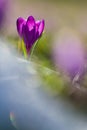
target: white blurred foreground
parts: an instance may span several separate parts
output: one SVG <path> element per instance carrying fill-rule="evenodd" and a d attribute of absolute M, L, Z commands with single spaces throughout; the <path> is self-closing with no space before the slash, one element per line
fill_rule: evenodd
<path fill-rule="evenodd" d="M 81 114 L 76 110 L 68 103 L 59 98 L 55 99 L 51 96 L 45 91 L 42 88 L 36 72 L 33 66 L 33 64 L 24 60 L 20 59 L 17 58 L 16 54 L 14 55 L 6 45 L 6 42 L 5 45 L 0 40 L 0 130 L 17 130 L 15 129 L 22 130 L 86 130 L 87 128 L 87 117 Z"/>

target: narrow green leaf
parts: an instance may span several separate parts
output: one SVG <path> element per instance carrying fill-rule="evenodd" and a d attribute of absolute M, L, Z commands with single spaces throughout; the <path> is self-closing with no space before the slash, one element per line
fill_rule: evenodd
<path fill-rule="evenodd" d="M 23 53 L 25 58 L 27 59 L 28 57 L 25 45 L 23 40 L 23 38 L 21 42 Z"/>
<path fill-rule="evenodd" d="M 39 42 L 42 36 L 34 43 L 34 44 L 31 49 L 30 52 L 30 61 L 32 57 L 35 49 Z"/>

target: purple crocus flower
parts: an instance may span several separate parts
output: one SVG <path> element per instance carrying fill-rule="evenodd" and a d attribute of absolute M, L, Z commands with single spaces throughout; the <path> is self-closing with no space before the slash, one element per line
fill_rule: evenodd
<path fill-rule="evenodd" d="M 66 30 L 65 31 L 63 30 L 60 34 L 60 35 L 57 39 L 54 45 L 53 53 L 53 57 L 57 67 L 60 68 L 60 69 L 71 77 L 71 79 L 76 78 L 74 77 L 78 75 L 80 77 L 82 76 L 85 70 L 85 53 L 83 45 L 81 42 L 80 38 L 74 33 L 72 31 Z"/>
<path fill-rule="evenodd" d="M 44 20 L 39 21 L 35 21 L 34 17 L 33 16 L 29 16 L 26 21 L 25 19 L 24 19 L 20 17 L 18 18 L 16 24 L 17 22 L 17 30 L 20 37 L 24 40 L 27 52 L 29 53 L 32 46 L 38 39 L 38 37 L 39 39 L 42 34 L 44 29 L 44 24 L 45 26 Z"/>

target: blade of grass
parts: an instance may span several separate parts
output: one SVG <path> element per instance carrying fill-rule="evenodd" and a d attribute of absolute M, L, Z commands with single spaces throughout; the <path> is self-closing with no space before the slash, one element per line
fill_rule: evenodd
<path fill-rule="evenodd" d="M 23 53 L 26 60 L 28 57 L 25 45 L 23 39 L 21 42 Z"/>
<path fill-rule="evenodd" d="M 39 42 L 41 38 L 41 36 L 34 44 L 31 49 L 30 54 L 30 58 L 29 59 L 31 60 L 35 49 Z"/>

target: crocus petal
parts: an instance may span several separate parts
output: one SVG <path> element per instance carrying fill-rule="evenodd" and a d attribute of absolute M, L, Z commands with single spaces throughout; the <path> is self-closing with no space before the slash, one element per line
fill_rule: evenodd
<path fill-rule="evenodd" d="M 29 31 L 31 31 L 35 25 L 35 20 L 33 16 L 29 16 L 27 20 L 27 24 L 29 29 Z"/>
<path fill-rule="evenodd" d="M 36 33 L 38 30 L 39 26 L 41 22 L 40 20 L 39 20 L 35 22 L 36 24 Z"/>
<path fill-rule="evenodd" d="M 17 26 L 17 30 L 21 38 L 22 38 L 22 29 L 23 23 L 26 21 L 22 18 L 20 16 L 17 20 L 16 24 Z"/>
<path fill-rule="evenodd" d="M 27 51 L 29 52 L 30 49 L 32 45 L 35 41 L 34 37 L 35 35 L 35 28 L 30 31 L 29 30 L 27 23 L 25 24 L 24 24 L 22 29 L 23 37 L 26 47 Z"/>
<path fill-rule="evenodd" d="M 41 21 L 36 23 L 36 24 L 38 27 L 37 33 L 38 31 L 38 37 L 40 37 L 44 29 L 45 24 L 44 20 Z"/>

